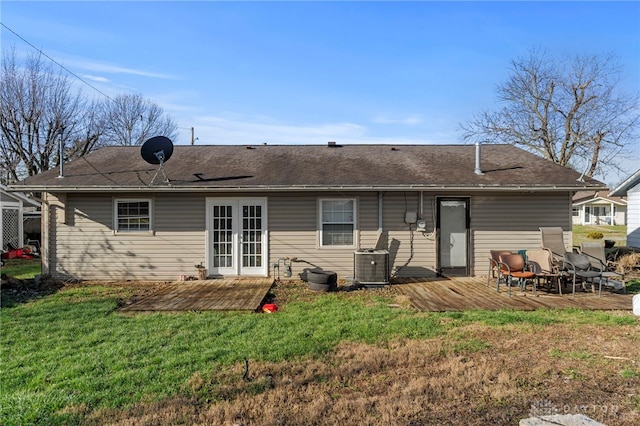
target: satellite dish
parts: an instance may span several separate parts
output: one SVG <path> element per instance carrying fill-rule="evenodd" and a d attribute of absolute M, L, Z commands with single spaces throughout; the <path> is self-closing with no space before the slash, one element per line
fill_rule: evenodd
<path fill-rule="evenodd" d="M 170 159 L 173 152 L 173 143 L 169 138 L 162 136 L 156 136 L 145 141 L 141 148 L 141 157 L 147 162 L 151 164 L 162 164 Z"/>
<path fill-rule="evenodd" d="M 164 163 L 169 160 L 173 152 L 173 143 L 169 138 L 162 136 L 157 136 L 149 139 L 144 142 L 141 148 L 141 156 L 147 163 L 151 164 L 160 165 L 149 185 L 151 186 L 154 182 L 160 171 L 164 177 L 164 182 L 170 185 L 170 181 L 165 172 L 164 167 Z"/>

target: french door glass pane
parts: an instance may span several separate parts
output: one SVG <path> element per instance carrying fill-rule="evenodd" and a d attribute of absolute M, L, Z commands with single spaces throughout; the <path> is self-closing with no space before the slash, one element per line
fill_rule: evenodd
<path fill-rule="evenodd" d="M 213 266 L 217 268 L 225 268 L 232 267 L 233 255 L 233 241 L 232 237 L 233 233 L 232 226 L 232 206 L 213 206 L 213 213 Z"/>
<path fill-rule="evenodd" d="M 262 235 L 261 206 L 257 205 L 243 205 L 242 210 L 242 267 L 262 267 Z"/>

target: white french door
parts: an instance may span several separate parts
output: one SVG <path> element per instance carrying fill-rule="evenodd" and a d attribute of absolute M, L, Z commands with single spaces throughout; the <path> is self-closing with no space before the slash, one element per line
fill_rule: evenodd
<path fill-rule="evenodd" d="M 210 275 L 255 275 L 268 276 L 266 198 L 207 198 L 206 228 L 207 232 L 207 268 Z"/>

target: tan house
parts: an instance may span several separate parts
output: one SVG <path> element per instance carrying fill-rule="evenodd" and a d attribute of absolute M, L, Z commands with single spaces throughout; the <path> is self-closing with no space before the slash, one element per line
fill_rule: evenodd
<path fill-rule="evenodd" d="M 572 221 L 573 225 L 626 225 L 627 201 L 625 197 L 611 196 L 608 191 L 578 191 L 573 195 Z"/>
<path fill-rule="evenodd" d="M 582 190 L 605 190 L 603 183 L 589 178 L 579 181 L 580 174 L 510 145 L 364 145 L 343 146 L 333 143 L 315 146 L 279 145 L 234 146 L 175 146 L 172 157 L 162 167 L 146 163 L 140 156 L 140 147 L 107 147 L 64 165 L 63 178 L 56 168 L 13 185 L 11 189 L 43 193 L 43 270 L 60 278 L 91 279 L 174 280 L 183 275 L 196 275 L 195 265 L 204 265 L 209 276 L 260 276 L 281 275 L 281 260 L 289 258 L 293 278 L 312 266 L 337 272 L 339 277 L 354 277 L 360 256 L 371 249 L 389 264 L 390 276 L 432 277 L 438 275 L 485 275 L 490 249 L 524 249 L 540 247 L 539 227 L 562 226 L 567 243 L 571 241 L 571 218 L 572 194 Z"/>

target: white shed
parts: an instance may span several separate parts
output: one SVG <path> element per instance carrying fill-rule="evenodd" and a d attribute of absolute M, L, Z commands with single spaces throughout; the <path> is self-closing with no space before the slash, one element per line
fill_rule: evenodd
<path fill-rule="evenodd" d="M 18 249 L 24 245 L 24 222 L 26 217 L 36 214 L 39 218 L 40 203 L 30 198 L 19 192 L 11 192 L 7 191 L 5 186 L 0 185 L 0 203 L 2 214 L 2 226 L 0 230 L 0 238 L 2 241 L 2 251 L 6 250 L 10 245 Z"/>
<path fill-rule="evenodd" d="M 610 193 L 611 196 L 627 196 L 627 246 L 631 247 L 640 248 L 640 170 L 638 170 L 623 182 Z"/>

